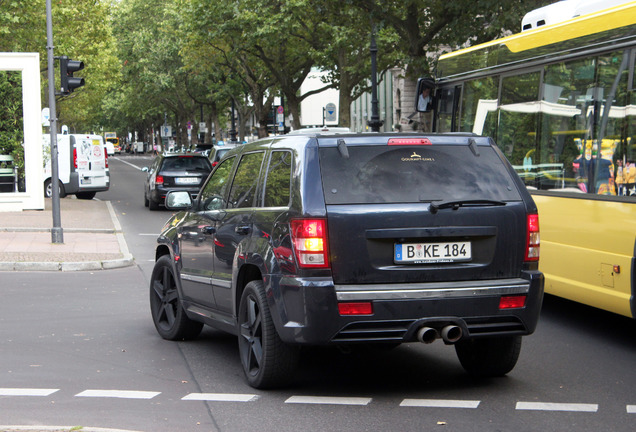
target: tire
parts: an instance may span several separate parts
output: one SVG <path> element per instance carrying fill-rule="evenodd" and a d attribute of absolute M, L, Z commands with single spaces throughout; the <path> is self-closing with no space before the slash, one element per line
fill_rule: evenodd
<path fill-rule="evenodd" d="M 87 200 L 91 200 L 96 196 L 96 192 L 79 192 L 75 194 L 78 199 Z"/>
<path fill-rule="evenodd" d="M 149 207 L 149 200 L 145 194 L 144 192 L 144 205 L 145 207 Z"/>
<path fill-rule="evenodd" d="M 51 184 L 52 184 L 51 179 L 47 179 L 44 183 L 44 194 L 45 198 L 52 198 L 52 189 L 53 191 Z M 63 199 L 66 195 L 64 188 L 61 182 L 59 184 L 59 197 Z"/>
<path fill-rule="evenodd" d="M 149 198 L 148 203 L 149 210 L 154 211 L 159 209 L 159 204 L 153 200 Z"/>
<path fill-rule="evenodd" d="M 249 385 L 258 389 L 280 387 L 290 383 L 298 363 L 299 355 L 298 348 L 285 344 L 280 338 L 275 328 L 267 302 L 262 281 L 258 280 L 248 283 L 241 297 L 238 320 L 239 332 L 239 353 L 244 372 Z"/>
<path fill-rule="evenodd" d="M 457 355 L 464 369 L 471 375 L 477 377 L 496 377 L 505 375 L 515 367 L 519 356 L 522 340 L 522 336 L 513 336 L 511 337 L 500 337 L 473 339 L 458 342 L 455 346 Z"/>
<path fill-rule="evenodd" d="M 187 317 L 179 297 L 171 262 L 169 255 L 165 255 L 157 260 L 153 269 L 150 285 L 150 307 L 153 320 L 155 327 L 162 338 L 169 340 L 187 340 L 196 338 L 200 333 L 203 327 L 203 323 L 194 321 Z"/>

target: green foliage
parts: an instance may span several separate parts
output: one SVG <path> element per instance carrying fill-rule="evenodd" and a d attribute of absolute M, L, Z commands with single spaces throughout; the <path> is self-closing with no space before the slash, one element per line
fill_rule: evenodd
<path fill-rule="evenodd" d="M 0 155 L 11 155 L 14 159 L 14 165 L 18 167 L 20 177 L 24 177 L 24 152 L 23 143 L 24 139 L 23 124 L 22 93 L 22 76 L 21 72 L 13 71 L 0 71 L 0 99 L 1 103 L 0 112 Z"/>

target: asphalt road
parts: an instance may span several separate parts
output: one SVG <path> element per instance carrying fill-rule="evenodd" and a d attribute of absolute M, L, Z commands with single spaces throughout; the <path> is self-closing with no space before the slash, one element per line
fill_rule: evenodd
<path fill-rule="evenodd" d="M 296 385 L 280 391 L 256 391 L 243 380 L 235 338 L 207 328 L 196 341 L 176 343 L 162 340 L 155 332 L 148 307 L 148 284 L 156 235 L 171 214 L 164 210 L 152 212 L 143 206 L 143 173 L 138 169 L 151 161 L 146 157 L 123 156 L 110 158 L 112 189 L 96 198 L 111 201 L 120 220 L 130 250 L 136 260 L 136 267 L 104 271 L 67 273 L 0 273 L 0 425 L 59 425 L 108 428 L 152 432 L 199 431 L 447 431 L 633 431 L 636 417 L 636 321 L 547 296 L 536 334 L 525 338 L 518 366 L 505 378 L 481 380 L 467 378 L 452 349 L 439 341 L 430 345 L 408 344 L 391 351 L 347 354 L 332 350 L 310 349 L 304 351 Z"/>

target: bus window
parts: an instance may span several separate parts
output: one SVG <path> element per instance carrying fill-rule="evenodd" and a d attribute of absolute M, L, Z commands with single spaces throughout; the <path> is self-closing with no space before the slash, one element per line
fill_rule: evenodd
<path fill-rule="evenodd" d="M 497 77 L 485 77 L 480 79 L 469 81 L 464 84 L 461 105 L 459 132 L 474 132 L 482 135 L 495 136 L 496 126 L 497 120 L 495 115 L 488 114 L 496 111 L 497 103 L 498 83 L 499 81 Z"/>
<path fill-rule="evenodd" d="M 539 92 L 539 83 L 540 75 L 538 71 L 525 74 L 502 78 L 502 84 L 498 134 L 496 139 L 497 143 L 514 167 L 527 186 L 537 187 L 542 175 L 543 167 L 540 163 L 540 156 L 536 151 L 536 132 L 538 117 L 537 113 L 541 106 L 537 104 Z"/>
<path fill-rule="evenodd" d="M 437 90 L 438 109 L 437 110 L 437 132 L 451 132 L 455 130 L 457 122 L 457 105 L 459 101 L 459 97 L 461 92 L 461 87 L 457 86 L 455 87 L 451 87 L 441 88 Z"/>

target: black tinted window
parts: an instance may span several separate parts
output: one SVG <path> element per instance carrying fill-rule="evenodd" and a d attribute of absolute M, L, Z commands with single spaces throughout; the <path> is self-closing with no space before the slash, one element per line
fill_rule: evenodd
<path fill-rule="evenodd" d="M 206 158 L 201 157 L 183 156 L 178 157 L 173 157 L 164 159 L 161 170 L 163 171 L 170 170 L 180 171 L 187 170 L 211 171 L 211 166 Z"/>
<path fill-rule="evenodd" d="M 520 197 L 505 166 L 491 147 L 478 147 L 479 157 L 466 146 L 348 146 L 349 158 L 343 157 L 337 148 L 320 148 L 320 163 L 326 203 L 331 204 L 356 203 L 398 203 L 425 202 L 454 199 L 520 200 Z"/>
<path fill-rule="evenodd" d="M 225 195 L 229 182 L 229 178 L 234 159 L 234 157 L 226 160 L 221 164 L 217 168 L 211 176 L 206 184 L 202 189 L 200 199 L 201 204 L 200 209 L 203 210 L 217 210 L 225 207 L 223 199 Z"/>
<path fill-rule="evenodd" d="M 291 163 L 292 157 L 290 152 L 284 151 L 273 151 L 267 173 L 264 202 L 264 207 L 280 207 L 289 205 L 290 197 L 291 169 Z"/>
<path fill-rule="evenodd" d="M 229 199 L 229 206 L 236 208 L 252 207 L 258 183 L 260 168 L 264 153 L 259 151 L 258 153 L 251 153 L 247 154 L 242 157 L 237 170 L 232 186 Z"/>

